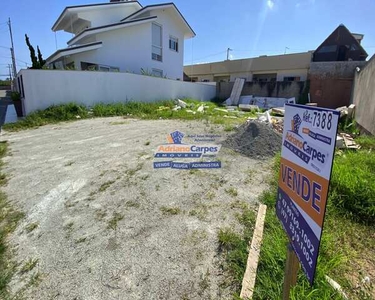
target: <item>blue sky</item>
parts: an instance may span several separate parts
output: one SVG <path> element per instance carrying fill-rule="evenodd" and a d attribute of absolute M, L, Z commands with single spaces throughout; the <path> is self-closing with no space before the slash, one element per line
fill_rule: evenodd
<path fill-rule="evenodd" d="M 185 64 L 219 61 L 226 59 L 226 50 L 229 46 L 232 50 L 230 58 L 235 59 L 276 54 L 299 52 L 316 49 L 323 40 L 341 23 L 345 24 L 351 32 L 366 34 L 362 44 L 371 58 L 375 51 L 375 37 L 374 33 L 375 23 L 375 0 L 369 0 L 231 0 L 175 0 L 174 2 L 198 35 L 194 39 L 185 41 Z M 28 34 L 33 45 L 39 45 L 45 58 L 56 50 L 55 35 L 51 30 L 52 25 L 66 6 L 83 4 L 107 2 L 92 0 L 20 0 L 7 2 L 0 12 L 0 75 L 7 74 L 7 64 L 11 63 L 9 49 L 3 47 L 10 47 L 9 35 L 6 23 L 9 16 L 12 21 L 17 62 L 17 69 L 25 68 L 25 62 L 30 63 L 29 52 L 24 40 L 24 33 Z M 66 41 L 72 36 L 68 33 L 58 32 L 57 37 L 58 48 L 66 47 Z M 164 2 L 160 0 L 143 0 L 139 1 L 143 6 Z"/>

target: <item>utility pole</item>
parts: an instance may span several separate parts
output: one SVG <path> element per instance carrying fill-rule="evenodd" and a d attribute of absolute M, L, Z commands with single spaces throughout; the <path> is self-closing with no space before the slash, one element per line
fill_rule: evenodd
<path fill-rule="evenodd" d="M 227 51 L 227 60 L 229 60 L 229 52 L 234 50 L 230 48 L 228 48 Z"/>
<path fill-rule="evenodd" d="M 9 17 L 8 23 L 10 35 L 11 41 L 11 54 L 13 69 L 13 77 L 15 78 L 17 76 L 16 61 L 14 51 L 13 37 L 11 24 L 11 20 Z"/>
<path fill-rule="evenodd" d="M 11 64 L 8 64 L 9 74 L 10 83 L 12 80 L 12 73 L 11 68 L 12 70 Z"/>

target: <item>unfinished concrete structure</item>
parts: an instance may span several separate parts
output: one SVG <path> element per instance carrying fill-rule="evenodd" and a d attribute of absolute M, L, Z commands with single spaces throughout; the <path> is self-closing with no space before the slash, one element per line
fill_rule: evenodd
<path fill-rule="evenodd" d="M 184 67 L 184 73 L 194 81 L 234 82 L 236 78 L 243 78 L 247 81 L 264 82 L 287 81 L 305 81 L 307 78 L 308 71 L 312 55 L 312 52 L 306 52 L 302 53 L 299 53 L 283 55 L 267 56 L 266 55 L 255 58 L 242 59 L 236 60 L 229 60 L 204 64 L 190 65 Z"/>
<path fill-rule="evenodd" d="M 375 87 L 374 83 L 375 73 L 375 54 L 370 60 L 366 66 L 366 67 L 357 69 L 354 81 L 354 84 L 352 96 L 352 101 L 356 106 L 356 110 L 355 117 L 358 124 L 366 131 L 374 135 L 375 135 Z"/>

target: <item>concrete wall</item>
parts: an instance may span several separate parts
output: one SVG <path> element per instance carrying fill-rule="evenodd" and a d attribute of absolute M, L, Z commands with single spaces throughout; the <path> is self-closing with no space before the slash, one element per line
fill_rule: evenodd
<path fill-rule="evenodd" d="M 348 106 L 350 103 L 351 94 L 355 72 L 356 67 L 360 67 L 363 68 L 366 64 L 366 62 L 358 61 L 347 61 L 345 62 L 312 62 L 310 66 L 309 76 L 310 82 L 310 94 L 311 102 L 316 102 L 320 107 L 335 108 L 342 106 Z"/>
<path fill-rule="evenodd" d="M 211 84 L 193 83 L 125 73 L 82 71 L 40 70 L 21 70 L 18 75 L 22 79 L 23 85 L 23 108 L 26 115 L 36 110 L 44 109 L 52 105 L 57 105 L 72 102 L 83 104 L 87 106 L 91 106 L 98 103 L 111 103 L 131 101 L 139 101 L 148 102 L 162 100 L 181 98 L 192 98 L 203 101 L 207 101 L 215 97 L 216 93 L 216 86 Z"/>
<path fill-rule="evenodd" d="M 361 126 L 367 131 L 374 135 L 375 135 L 375 54 L 370 60 L 366 66 L 367 67 L 361 69 L 360 73 L 356 73 L 354 82 L 354 86 L 352 96 L 352 101 L 356 106 L 356 110 L 355 117 L 357 122 Z"/>
<path fill-rule="evenodd" d="M 305 83 L 306 82 L 270 82 L 266 83 L 250 82 L 245 82 L 242 92 L 241 96 L 252 95 L 259 97 L 269 97 L 290 98 L 295 97 L 297 101 L 299 97 L 302 93 Z M 224 100 L 230 97 L 231 92 L 233 88 L 234 82 L 222 82 L 217 84 L 217 95 L 220 99 Z"/>

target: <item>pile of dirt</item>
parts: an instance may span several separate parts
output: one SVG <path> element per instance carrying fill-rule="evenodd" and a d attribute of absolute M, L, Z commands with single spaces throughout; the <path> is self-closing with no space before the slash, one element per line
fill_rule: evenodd
<path fill-rule="evenodd" d="M 239 127 L 235 133 L 231 135 L 223 142 L 223 146 L 234 150 L 246 156 L 253 158 L 271 157 L 281 150 L 282 136 L 267 125 L 267 124 L 256 121 L 251 121 Z"/>

